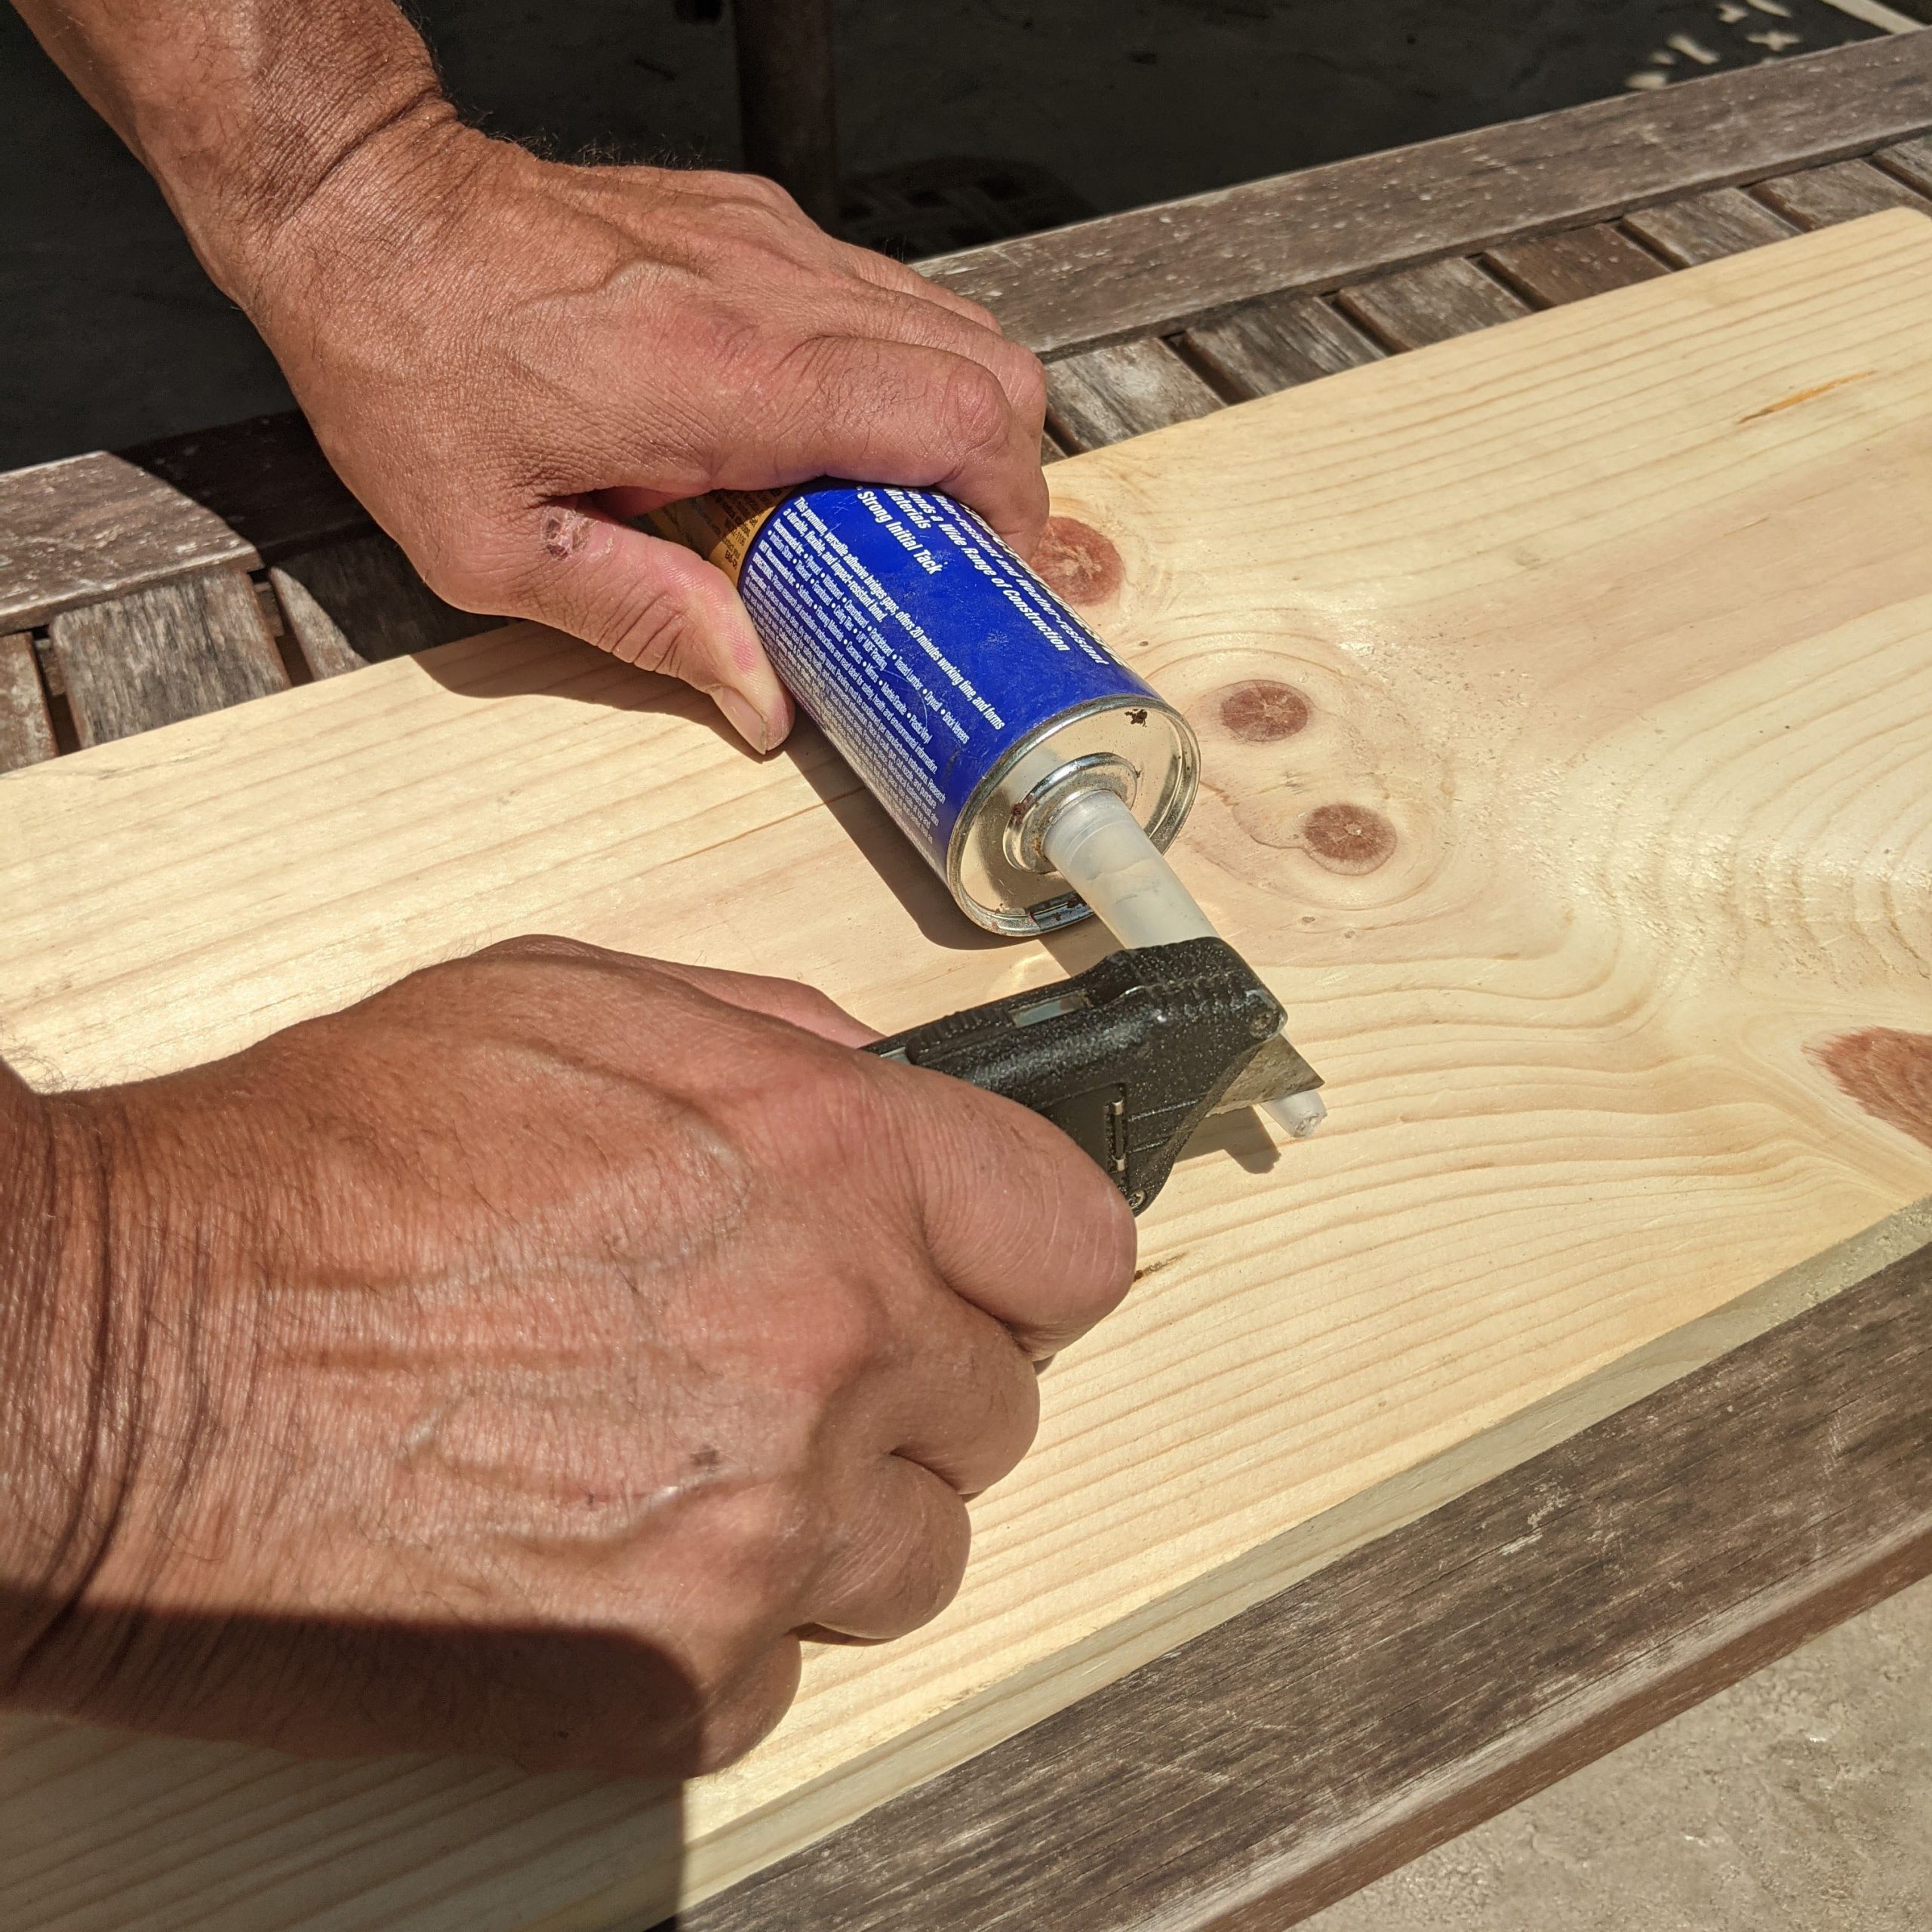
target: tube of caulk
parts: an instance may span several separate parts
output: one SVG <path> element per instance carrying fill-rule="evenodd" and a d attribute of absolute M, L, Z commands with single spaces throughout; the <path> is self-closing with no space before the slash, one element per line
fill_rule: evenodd
<path fill-rule="evenodd" d="M 1140 947 L 1220 935 L 1122 799 L 1110 791 L 1094 788 L 1076 792 L 1058 807 L 1041 837 L 1041 848 L 1049 861 L 1124 946 Z M 1264 1110 L 1291 1136 L 1306 1138 L 1326 1116 L 1325 1106 L 1317 1094 L 1308 1091 L 1266 1103 Z"/>

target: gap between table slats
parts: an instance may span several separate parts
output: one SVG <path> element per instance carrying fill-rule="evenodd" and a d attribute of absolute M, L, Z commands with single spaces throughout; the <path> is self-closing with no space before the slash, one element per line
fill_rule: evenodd
<path fill-rule="evenodd" d="M 267 575 L 284 618 L 312 676 L 321 678 L 479 633 L 503 620 L 457 611 L 431 592 L 398 546 L 384 534 L 374 532 L 303 553 L 270 569 Z"/>
<path fill-rule="evenodd" d="M 57 749 L 47 696 L 42 685 L 31 634 L 23 632 L 0 636 L 0 773 L 23 768 L 55 756 Z"/>

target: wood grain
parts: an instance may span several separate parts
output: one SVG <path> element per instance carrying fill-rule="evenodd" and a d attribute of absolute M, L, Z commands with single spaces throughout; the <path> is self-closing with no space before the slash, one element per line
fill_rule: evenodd
<path fill-rule="evenodd" d="M 1932 945 L 1932 555 L 1919 539 L 1932 509 L 1932 223 L 1901 213 L 1799 239 L 1338 375 L 1054 466 L 1058 512 L 1106 538 L 1122 567 L 1094 618 L 1198 724 L 1209 781 L 1177 859 L 1207 907 L 1275 986 L 1329 1088 L 1331 1124 L 1306 1146 L 1278 1150 L 1232 1122 L 1196 1147 L 1143 1229 L 1143 1279 L 1121 1314 L 1053 1367 L 1035 1455 L 976 1509 L 976 1558 L 958 1602 L 913 1641 L 814 1654 L 794 1715 L 751 1759 L 658 1810 L 636 1789 L 418 1763 L 325 1767 L 38 1726 L 4 1733 L 0 1880 L 22 1932 L 254 1932 L 258 1927 L 611 1927 L 703 1897 L 1279 1591 L 1344 1551 L 1301 1540 L 1340 1510 L 1386 1528 L 1417 1508 L 1409 1476 L 1460 1450 L 1464 1488 L 1521 1459 L 1511 1424 L 1718 1317 L 1736 1298 L 1932 1189 L 1932 1150 L 1854 1098 L 1810 1049 L 1860 1029 L 1920 1030 Z M 761 764 L 735 750 L 695 699 L 527 626 L 515 626 L 0 780 L 0 965 L 6 1051 L 42 1084 L 121 1077 L 203 1060 L 453 951 L 525 929 L 811 977 L 882 1028 L 1051 980 L 1100 945 L 975 946 L 932 881 L 813 737 Z M 1368 869 L 1309 830 L 1324 810 L 1389 835 Z"/>
<path fill-rule="evenodd" d="M 1693 266 L 1785 238 L 1798 231 L 1794 226 L 1741 190 L 1727 187 L 1632 213 L 1621 224 L 1663 258 L 1678 267 Z"/>
<path fill-rule="evenodd" d="M 0 773 L 17 769 L 54 757 L 57 749 L 51 722 L 29 633 L 0 636 Z"/>
<path fill-rule="evenodd" d="M 1932 205 L 1904 182 L 1862 160 L 1851 160 L 1778 178 L 1761 184 L 1755 192 L 1760 200 L 1801 229 L 1814 229 L 1850 220 L 1897 206 L 1926 211 Z"/>
<path fill-rule="evenodd" d="M 1932 39 L 1915 33 L 1775 62 L 1230 189 L 923 263 L 924 270 L 994 310 L 1009 332 L 1044 354 L 1183 326 L 1263 294 L 1330 291 L 1381 270 L 1439 257 L 1475 254 L 1508 237 L 1601 220 L 1690 191 L 1743 183 L 1862 152 L 1932 128 Z"/>
<path fill-rule="evenodd" d="M 1180 345 L 1189 358 L 1208 372 L 1230 400 L 1252 398 L 1377 360 L 1383 351 L 1326 300 L 1315 297 L 1289 297 L 1252 303 L 1220 319 L 1199 325 L 1180 337 Z"/>
<path fill-rule="evenodd" d="M 1439 262 L 1386 275 L 1342 290 L 1335 297 L 1339 306 L 1382 344 L 1396 351 L 1419 348 L 1521 317 L 1530 312 L 1527 304 L 1470 262 L 1458 260 Z"/>
<path fill-rule="evenodd" d="M 308 552 L 270 570 L 269 580 L 285 619 L 314 676 L 325 677 L 478 633 L 490 621 L 454 609 L 430 592 L 395 543 L 379 531 Z"/>
<path fill-rule="evenodd" d="M 1607 223 L 1597 225 L 1500 245 L 1487 251 L 1484 263 L 1535 306 L 1553 306 L 1657 277 L 1668 270 L 1633 239 Z"/>
<path fill-rule="evenodd" d="M 884 1932 L 915 1921 L 924 1932 L 1207 1932 L 1288 1926 L 1667 1718 L 1932 1568 L 1932 1253 L 1927 1247 L 1484 1484 L 1359 1549 L 1173 1653 L 680 1918 L 679 1932 L 774 1932 L 800 1925 Z"/>
<path fill-rule="evenodd" d="M 287 688 L 290 681 L 248 577 L 237 571 L 222 571 L 165 583 L 55 616 L 48 635 L 81 746 L 97 745 Z"/>
<path fill-rule="evenodd" d="M 1219 410 L 1223 401 L 1195 371 L 1158 338 L 1148 337 L 1068 357 L 1048 365 L 1048 426 L 1058 442 L 1070 451 L 1094 449 Z"/>

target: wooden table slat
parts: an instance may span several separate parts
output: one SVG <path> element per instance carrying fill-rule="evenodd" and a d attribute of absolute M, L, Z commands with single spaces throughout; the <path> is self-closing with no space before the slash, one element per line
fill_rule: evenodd
<path fill-rule="evenodd" d="M 1787 238 L 1798 232 L 1795 226 L 1740 189 L 1724 188 L 1682 198 L 1626 215 L 1621 225 L 1675 267 L 1694 266 Z"/>
<path fill-rule="evenodd" d="M 1600 224 L 1500 245 L 1487 251 L 1484 263 L 1524 298 L 1538 307 L 1555 306 L 1663 275 L 1669 271 L 1638 242 L 1611 225 Z"/>
<path fill-rule="evenodd" d="M 1932 203 L 1904 182 L 1863 160 L 1850 160 L 1760 183 L 1754 192 L 1760 200 L 1802 229 L 1812 229 L 1847 221 L 1894 207 L 1910 207 L 1932 214 Z"/>
<path fill-rule="evenodd" d="M 1438 140 L 1007 242 L 921 263 L 925 272 L 995 310 L 1009 333 L 1044 354 L 1184 326 L 1264 294 L 1329 291 L 1391 267 L 1483 251 L 1506 238 L 1602 220 L 1690 191 L 1748 182 L 1876 149 L 1932 130 L 1932 34 L 1900 34 Z"/>
<path fill-rule="evenodd" d="M 1458 259 L 1427 264 L 1355 285 L 1338 292 L 1336 300 L 1344 311 L 1389 348 L 1396 350 L 1414 349 L 1466 334 L 1532 312 L 1528 305 L 1471 262 Z"/>
<path fill-rule="evenodd" d="M 0 773 L 17 769 L 52 758 L 57 749 L 30 635 L 24 632 L 0 636 Z"/>
<path fill-rule="evenodd" d="M 1267 394 L 1377 360 L 1384 351 L 1326 300 L 1299 296 L 1264 300 L 1189 330 L 1180 340 L 1189 357 L 1209 371 L 1230 397 L 1244 398 Z"/>
<path fill-rule="evenodd" d="M 1224 405 L 1208 383 L 1166 343 L 1155 337 L 1146 337 L 1066 358 L 1048 365 L 1048 426 L 1056 440 L 1072 451 L 1094 449 L 1212 412 Z"/>
<path fill-rule="evenodd" d="M 1932 118 L 1932 35 L 1900 35 L 1345 162 L 940 258 L 921 265 L 940 280 L 992 306 L 1011 334 L 1045 354 L 1183 328 L 1265 295 L 1324 291 L 1427 259 L 1472 254 L 1523 236 L 1601 220 L 1691 191 L 1746 182 L 1892 145 L 1907 173 Z M 369 528 L 368 518 L 333 474 L 300 416 L 291 413 L 0 477 L 0 624 L 11 629 L 46 623 L 57 611 L 221 565 L 256 568 Z"/>
<path fill-rule="evenodd" d="M 1932 1247 L 1925 1247 L 1486 1484 L 1384 1536 L 1143 1669 L 678 1918 L 679 1932 L 768 1932 L 792 1925 L 881 1932 L 916 1921 L 925 1931 L 1252 1932 L 1287 1926 L 1580 1767 L 1932 1568 Z"/>
<path fill-rule="evenodd" d="M 253 547 L 217 515 L 157 475 L 122 456 L 97 452 L 0 475 L 0 626 L 20 629 L 45 624 L 57 612 L 146 583 L 165 580 L 224 564 L 253 568 L 257 561 Z"/>
<path fill-rule="evenodd" d="M 155 585 L 55 617 L 48 634 L 82 746 L 100 743 L 285 689 L 291 681 L 248 576 L 238 571 L 221 571 Z"/>
<path fill-rule="evenodd" d="M 1922 194 L 1932 197 L 1932 136 L 1894 145 L 1878 152 L 1872 158 L 1876 165 L 1902 180 Z"/>
<path fill-rule="evenodd" d="M 434 595 L 392 539 L 378 531 L 306 552 L 270 570 L 269 578 L 285 620 L 314 676 L 323 678 L 478 633 L 491 627 L 491 620 L 458 611 Z"/>

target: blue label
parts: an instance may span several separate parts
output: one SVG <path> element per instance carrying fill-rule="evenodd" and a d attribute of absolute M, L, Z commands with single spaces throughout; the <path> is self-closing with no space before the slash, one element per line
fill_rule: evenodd
<path fill-rule="evenodd" d="M 1048 721 L 1097 700 L 1153 696 L 971 512 L 942 495 L 894 488 L 816 487 L 787 500 L 765 520 L 743 561 L 737 586 L 777 672 L 821 729 L 943 877 L 955 825 L 976 789 L 1011 749 Z"/>

